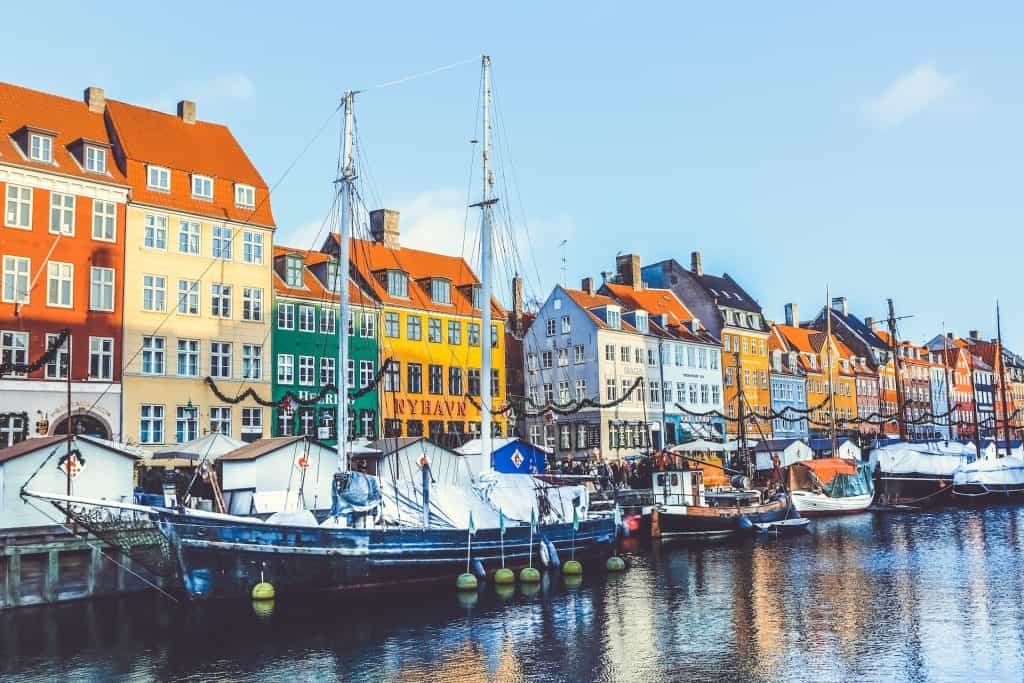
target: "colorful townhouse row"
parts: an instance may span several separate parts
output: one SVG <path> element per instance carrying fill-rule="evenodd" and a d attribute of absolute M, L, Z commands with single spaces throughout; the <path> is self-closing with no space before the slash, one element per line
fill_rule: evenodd
<path fill-rule="evenodd" d="M 214 431 L 247 441 L 302 432 L 332 445 L 337 437 L 339 300 L 338 242 L 332 234 L 317 251 L 275 246 L 275 224 L 267 185 L 227 126 L 198 120 L 194 101 L 178 102 L 176 116 L 108 99 L 101 88 L 90 87 L 76 100 L 0 83 L 0 194 L 4 201 L 0 243 L 0 362 L 23 364 L 42 357 L 66 329 L 71 332 L 52 361 L 31 372 L 0 375 L 0 448 L 26 438 L 74 431 L 162 450 Z M 428 435 L 454 446 L 480 430 L 481 343 L 493 343 L 493 409 L 503 406 L 505 379 L 505 312 L 492 301 L 493 326 L 486 334 L 480 328 L 480 284 L 465 260 L 401 247 L 397 211 L 373 211 L 371 237 L 352 240 L 347 282 L 353 306 L 346 326 L 351 346 L 345 386 L 358 396 L 347 405 L 349 438 Z M 504 417 L 494 419 L 495 433 L 506 432 Z"/>

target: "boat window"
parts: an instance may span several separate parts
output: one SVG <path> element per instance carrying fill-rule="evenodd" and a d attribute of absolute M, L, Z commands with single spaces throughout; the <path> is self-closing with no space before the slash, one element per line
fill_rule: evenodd
<path fill-rule="evenodd" d="M 672 487 L 677 487 L 679 482 L 678 481 L 678 476 L 675 472 L 670 475 L 671 477 L 670 481 Z"/>

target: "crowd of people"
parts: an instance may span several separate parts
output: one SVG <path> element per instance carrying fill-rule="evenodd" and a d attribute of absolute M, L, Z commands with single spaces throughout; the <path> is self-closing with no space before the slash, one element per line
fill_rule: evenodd
<path fill-rule="evenodd" d="M 650 488 L 652 468 L 651 458 L 646 455 L 638 455 L 627 459 L 581 461 L 571 458 L 553 462 L 548 469 L 549 473 L 557 475 L 584 476 L 593 478 L 600 490 L 611 490 L 627 488 Z"/>

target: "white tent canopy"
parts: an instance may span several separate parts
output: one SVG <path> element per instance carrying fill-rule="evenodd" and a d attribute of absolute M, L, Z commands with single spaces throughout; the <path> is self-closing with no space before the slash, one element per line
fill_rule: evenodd
<path fill-rule="evenodd" d="M 154 452 L 159 457 L 183 457 L 215 459 L 223 455 L 234 451 L 248 444 L 217 432 L 212 432 L 190 442 L 174 445 Z"/>
<path fill-rule="evenodd" d="M 701 452 L 735 452 L 740 446 L 739 440 L 730 441 L 724 444 L 700 439 L 695 441 L 675 446 L 669 449 L 670 452 L 686 453 Z M 746 442 L 748 448 L 754 448 L 758 443 L 758 441 L 747 439 Z"/>

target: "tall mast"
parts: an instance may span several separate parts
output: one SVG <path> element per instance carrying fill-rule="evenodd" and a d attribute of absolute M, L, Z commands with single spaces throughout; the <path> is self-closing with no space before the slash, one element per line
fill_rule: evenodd
<path fill-rule="evenodd" d="M 900 441 L 906 441 L 908 437 L 905 415 L 905 405 L 899 356 L 899 349 L 896 334 L 896 322 L 893 302 L 891 298 L 887 300 L 889 317 L 888 324 L 893 360 L 894 377 L 897 397 L 897 417 L 899 429 Z"/>
<path fill-rule="evenodd" d="M 826 291 L 826 337 L 828 372 L 829 402 L 829 420 L 831 457 L 838 457 L 837 450 L 836 428 L 835 413 L 834 360 L 832 350 L 832 333 L 831 318 L 832 312 L 829 288 L 827 286 Z"/>
<path fill-rule="evenodd" d="M 945 327 L 943 322 L 942 336 L 943 338 L 943 363 L 946 382 L 947 429 L 947 439 L 951 440 L 955 438 L 953 431 L 952 400 L 951 396 L 952 386 L 952 373 L 950 367 L 949 352 Z"/>
<path fill-rule="evenodd" d="M 482 156 L 483 178 L 482 199 L 479 205 L 482 211 L 481 230 L 481 337 L 482 365 L 480 383 L 481 409 L 481 455 L 486 457 L 493 469 L 493 454 L 491 446 L 492 398 L 491 384 L 492 364 L 491 325 L 492 272 L 492 249 L 491 206 L 498 200 L 491 197 L 493 178 L 490 171 L 489 155 L 490 149 L 490 106 L 491 98 L 490 75 L 490 56 L 482 55 L 483 81 L 483 137 Z"/>
<path fill-rule="evenodd" d="M 343 153 L 338 181 L 341 213 L 339 243 L 339 252 L 336 284 L 340 295 L 340 309 L 336 328 L 338 332 L 338 365 L 336 375 L 338 389 L 337 412 L 337 450 L 339 471 L 350 469 L 345 450 L 348 436 L 348 416 L 349 390 L 347 385 L 348 343 L 348 324 L 350 305 L 348 280 L 349 276 L 349 258 L 352 215 L 354 211 L 354 197 L 353 186 L 356 175 L 352 162 L 353 118 L 354 91 L 347 91 L 344 95 Z"/>
<path fill-rule="evenodd" d="M 1001 333 L 1001 320 L 999 303 L 997 300 L 997 359 L 999 363 L 999 376 L 1001 399 L 1003 406 L 1003 430 L 1007 457 L 1011 454 L 1010 429 L 1010 414 L 1008 410 L 1006 387 L 1005 361 Z"/>

